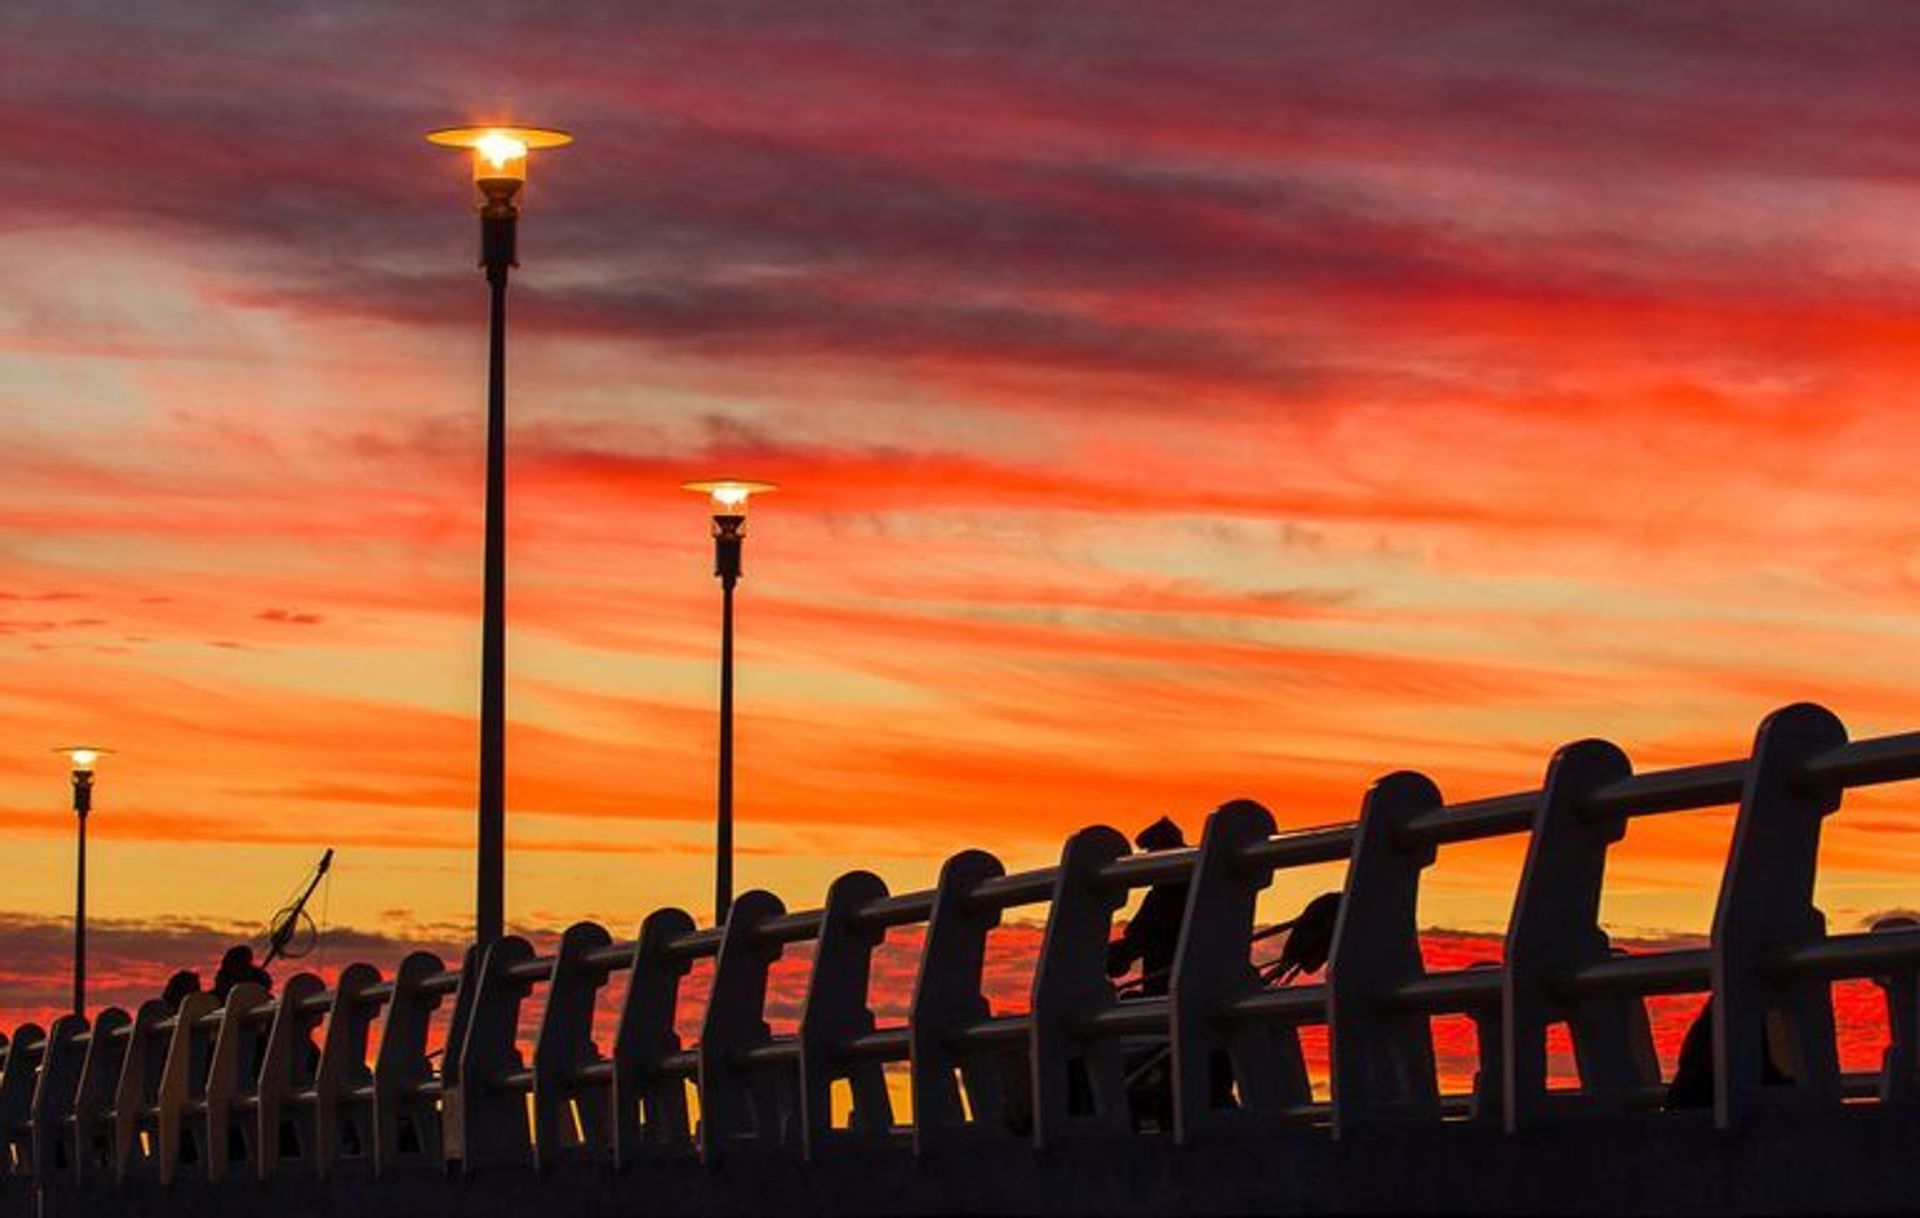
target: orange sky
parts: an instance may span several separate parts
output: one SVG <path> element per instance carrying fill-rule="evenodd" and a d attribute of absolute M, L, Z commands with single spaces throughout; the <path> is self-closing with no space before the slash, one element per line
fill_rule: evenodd
<path fill-rule="evenodd" d="M 1756 2 L 1731 15 L 1440 0 L 1320 6 L 984 3 L 965 7 L 699 3 L 450 24 L 433 6 L 335 5 L 271 19 L 212 0 L 164 7 L 18 4 L 0 16 L 0 88 L 11 136 L 0 170 L 0 407 L 8 424 L 0 529 L 0 825 L 13 864 L 0 915 L 14 943 L 61 927 L 71 902 L 71 822 L 54 744 L 111 744 L 93 821 L 92 909 L 158 962 L 211 967 L 176 929 L 256 927 L 328 844 L 340 851 L 325 909 L 332 927 L 451 941 L 470 917 L 485 305 L 463 164 L 417 139 L 430 126 L 503 115 L 573 128 L 580 145 L 535 160 L 513 299 L 509 921 L 541 929 L 592 916 L 625 933 L 661 904 L 709 913 L 717 599 L 701 507 L 677 483 L 723 471 L 783 483 L 755 512 L 739 606 L 739 880 L 807 906 L 852 865 L 918 888 L 954 849 L 985 845 L 1016 867 L 1049 863 L 1067 831 L 1259 798 L 1288 826 L 1350 818 L 1373 777 L 1417 767 L 1462 799 L 1533 786 L 1557 744 L 1604 735 L 1647 767 L 1736 757 L 1773 706 L 1822 700 L 1860 736 L 1913 729 L 1920 530 L 1907 456 L 1920 435 L 1919 26 L 1903 5 Z M 1609 877 L 1608 924 L 1647 937 L 1705 931 L 1730 820 L 1711 813 L 1635 823 Z M 1916 804 L 1899 790 L 1853 797 L 1830 830 L 1821 897 L 1836 930 L 1915 902 Z M 1457 848 L 1430 873 L 1422 919 L 1455 932 L 1503 926 L 1521 843 Z M 0 979 L 0 1004 L 33 1008 L 62 965 Z M 1337 872 L 1277 884 L 1275 909 L 1337 882 Z"/>

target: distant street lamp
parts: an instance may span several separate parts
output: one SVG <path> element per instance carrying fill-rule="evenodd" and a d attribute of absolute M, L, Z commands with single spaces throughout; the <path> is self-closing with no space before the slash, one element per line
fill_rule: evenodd
<path fill-rule="evenodd" d="M 733 591 L 742 573 L 742 552 L 749 497 L 778 489 L 774 483 L 724 479 L 683 483 L 683 488 L 709 495 L 715 551 L 715 575 L 720 579 L 723 592 L 720 681 L 718 791 L 715 880 L 716 888 L 716 924 L 724 924 L 730 910 L 732 890 L 732 746 L 733 632 Z"/>
<path fill-rule="evenodd" d="M 77 825 L 75 929 L 73 964 L 73 1014 L 85 1014 L 86 890 L 86 825 L 92 802 L 94 770 L 98 760 L 111 750 L 90 746 L 66 746 L 53 751 L 67 755 L 70 766 L 72 805 Z"/>
<path fill-rule="evenodd" d="M 482 946 L 498 939 L 504 929 L 505 628 L 505 297 L 509 269 L 516 265 L 517 196 L 525 182 L 529 149 L 560 147 L 572 142 L 571 134 L 542 128 L 499 126 L 447 128 L 430 132 L 426 138 L 434 144 L 473 149 L 475 182 L 482 196 L 480 262 L 491 290 L 485 506 L 485 535 L 476 901 L 476 941 Z"/>

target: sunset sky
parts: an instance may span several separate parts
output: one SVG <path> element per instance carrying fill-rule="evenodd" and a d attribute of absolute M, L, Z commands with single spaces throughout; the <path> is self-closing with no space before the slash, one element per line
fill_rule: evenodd
<path fill-rule="evenodd" d="M 6 849 L 0 1010 L 46 1010 L 64 986 L 74 830 L 56 744 L 108 744 L 92 827 L 91 896 L 107 972 L 192 966 L 265 919 L 328 845 L 340 851 L 325 916 L 385 966 L 398 939 L 457 942 L 471 919 L 486 310 L 466 162 L 420 139 L 430 127 L 506 119 L 567 127 L 579 144 L 534 158 L 511 308 L 509 923 L 539 931 L 594 917 L 624 935 L 663 904 L 710 918 L 718 601 L 703 506 L 679 482 L 726 473 L 782 483 L 754 512 L 739 602 L 738 881 L 806 907 L 855 865 L 914 889 L 963 846 L 1042 866 L 1077 826 L 1182 820 L 1246 795 L 1292 826 L 1350 819 L 1374 777 L 1415 767 L 1460 799 L 1533 787 L 1555 746 L 1601 735 L 1648 768 L 1741 756 L 1766 711 L 1803 698 L 1828 704 L 1858 737 L 1920 728 L 1920 501 L 1920 9 L 1909 3 L 1384 3 L 689 0 L 638 5 L 122 3 L 18 0 L 0 12 L 0 257 L 0 836 Z M 1636 822 L 1609 872 L 1608 925 L 1650 939 L 1705 931 L 1731 824 L 1725 811 Z M 1900 790 L 1852 797 L 1827 834 L 1821 897 L 1836 931 L 1920 902 L 1920 799 Z M 1503 928 L 1524 842 L 1450 849 L 1429 874 L 1422 921 L 1458 933 Z M 1275 909 L 1339 882 L 1337 867 L 1276 884 Z"/>

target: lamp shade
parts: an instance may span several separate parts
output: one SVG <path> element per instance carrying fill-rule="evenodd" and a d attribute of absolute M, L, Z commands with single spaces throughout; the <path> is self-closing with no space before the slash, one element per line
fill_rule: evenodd
<path fill-rule="evenodd" d="M 52 751 L 66 755 L 73 773 L 92 774 L 100 758 L 113 751 L 98 746 L 84 745 L 71 745 L 58 748 Z"/>
<path fill-rule="evenodd" d="M 474 156 L 474 179 L 483 184 L 492 182 L 521 183 L 526 179 L 529 150 L 562 147 L 574 141 L 569 133 L 553 129 L 507 125 L 494 126 L 445 128 L 429 132 L 425 138 L 437 145 L 472 149 Z"/>
<path fill-rule="evenodd" d="M 708 494 L 712 514 L 717 517 L 743 517 L 747 514 L 749 501 L 754 494 L 770 493 L 778 488 L 776 483 L 738 479 L 715 479 L 682 483 L 683 489 Z"/>

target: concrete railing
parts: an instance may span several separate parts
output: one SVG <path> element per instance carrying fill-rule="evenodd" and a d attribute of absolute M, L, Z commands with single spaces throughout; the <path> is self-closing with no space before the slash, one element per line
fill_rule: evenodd
<path fill-rule="evenodd" d="M 864 870 L 839 877 L 821 908 L 790 913 L 770 892 L 742 894 L 724 928 L 702 928 L 677 908 L 654 912 L 631 942 L 581 922 L 546 957 L 512 936 L 452 967 L 421 951 L 389 977 L 353 963 L 330 991 L 311 973 L 290 978 L 277 998 L 241 984 L 223 1005 L 194 994 L 173 1014 L 156 1002 L 17 1028 L 0 1067 L 0 1121 L 10 1173 L 40 1180 L 173 1182 L 455 1165 L 461 1173 L 669 1159 L 720 1163 L 740 1153 L 813 1163 L 843 1145 L 924 1159 L 946 1144 L 1046 1148 L 1083 1140 L 1155 1137 L 1182 1146 L 1289 1125 L 1338 1139 L 1357 1131 L 1463 1122 L 1511 1133 L 1570 1117 L 1655 1121 L 1662 1081 L 1644 1001 L 1650 994 L 1713 993 L 1714 1123 L 1723 1130 L 1777 1108 L 1801 1114 L 1920 1103 L 1916 999 L 1920 930 L 1902 921 L 1867 933 L 1830 935 L 1813 901 L 1821 823 L 1850 788 L 1920 778 L 1920 733 L 1852 742 L 1829 711 L 1802 703 L 1769 716 L 1746 759 L 1636 774 L 1619 748 L 1588 739 L 1558 751 L 1539 791 L 1450 805 L 1421 774 L 1394 772 L 1372 786 L 1356 823 L 1279 834 L 1264 807 L 1238 800 L 1213 813 L 1198 847 L 1136 855 L 1115 829 L 1091 827 L 1068 838 L 1058 866 L 1011 875 L 981 850 L 948 859 L 934 889 L 897 895 Z M 1608 851 L 1632 818 L 1738 804 L 1708 948 L 1618 955 L 1598 922 Z M 1443 845 L 1521 833 L 1530 837 L 1500 965 L 1436 973 L 1424 967 L 1415 917 L 1421 877 Z M 1324 983 L 1267 987 L 1250 960 L 1257 896 L 1281 869 L 1347 860 L 1343 900 Z M 1166 996 L 1118 998 L 1103 968 L 1114 917 L 1135 889 L 1169 880 L 1191 885 L 1179 948 Z M 1868 977 L 1886 991 L 1891 1042 L 1878 1073 L 1846 1077 L 1839 1067 L 1830 982 Z M 984 982 L 989 934 L 1010 910 L 1045 912 L 1027 1013 L 991 1015 Z M 869 990 L 874 951 L 890 928 L 925 926 L 907 1020 L 882 1027 Z M 1130 1113 L 1128 1067 L 1146 1045 L 1168 1050 L 1172 1130 L 1144 1135 Z M 1443 1096 L 1430 1018 L 1469 1015 L 1478 1031 L 1479 1069 L 1471 1095 Z M 770 968 L 789 944 L 813 948 L 797 1031 L 776 1036 L 766 1023 Z M 1327 1029 L 1331 1102 L 1316 1104 L 1299 1033 L 1310 1024 Z M 698 1039 L 679 1036 L 686 977 L 712 960 Z M 1565 1024 L 1580 1083 L 1549 1087 L 1547 1032 Z M 896 1112 L 884 1071 L 903 1064 L 912 1122 Z M 1791 1081 L 1762 1084 L 1769 1038 Z M 1231 1099 L 1209 1078 L 1222 1059 L 1231 1066 Z M 542 1005 L 528 1048 L 522 1034 L 531 1001 Z"/>

